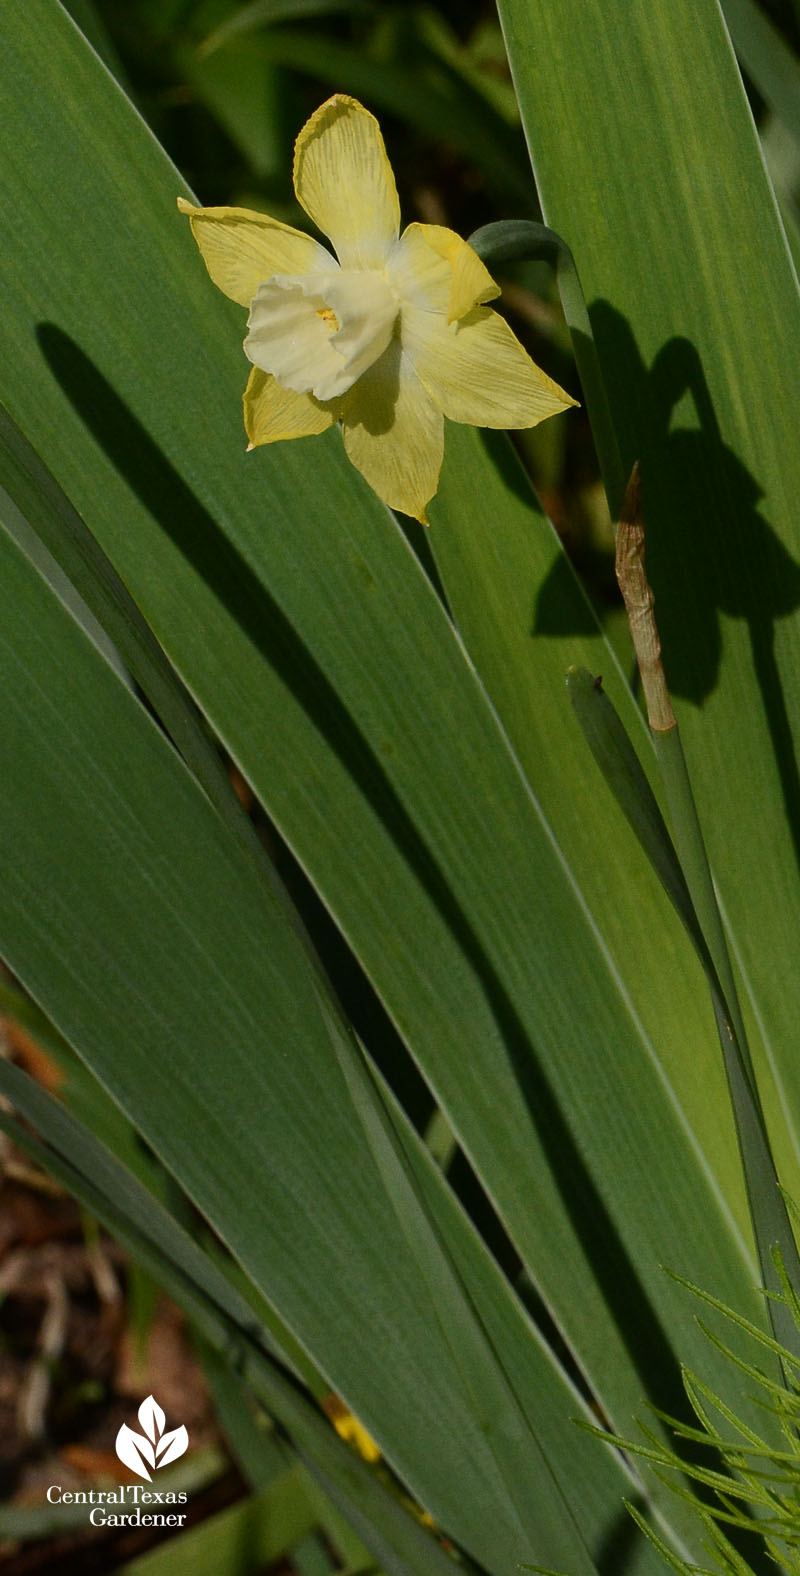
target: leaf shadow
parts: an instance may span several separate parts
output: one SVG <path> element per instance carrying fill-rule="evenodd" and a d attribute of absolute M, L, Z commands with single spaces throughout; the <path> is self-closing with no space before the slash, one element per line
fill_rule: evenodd
<path fill-rule="evenodd" d="M 784 804 L 798 865 L 800 861 L 800 776 L 790 717 L 775 652 L 776 623 L 800 608 L 800 569 L 766 519 L 763 489 L 723 438 L 699 352 L 687 338 L 675 337 L 663 343 L 649 367 L 645 364 L 628 320 L 606 301 L 596 300 L 590 311 L 600 363 L 613 369 L 613 388 L 625 389 L 625 398 L 614 413 L 626 475 L 637 458 L 641 466 L 648 570 L 653 587 L 667 681 L 672 692 L 700 707 L 718 686 L 723 644 L 722 615 L 746 623 L 761 703 L 779 772 Z M 551 626 L 559 588 L 547 580 L 538 594 L 535 628 Z"/>

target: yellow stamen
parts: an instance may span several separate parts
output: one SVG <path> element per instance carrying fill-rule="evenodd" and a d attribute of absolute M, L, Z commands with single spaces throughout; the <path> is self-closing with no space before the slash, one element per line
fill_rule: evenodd
<path fill-rule="evenodd" d="M 322 309 L 317 309 L 317 316 L 321 318 L 329 328 L 331 332 L 338 330 L 340 326 L 336 315 L 332 309 L 327 307 Z"/>

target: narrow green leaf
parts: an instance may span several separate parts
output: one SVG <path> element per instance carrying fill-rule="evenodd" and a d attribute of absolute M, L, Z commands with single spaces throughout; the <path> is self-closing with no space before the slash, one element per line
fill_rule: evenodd
<path fill-rule="evenodd" d="M 441 1245 L 411 1171 L 407 1169 L 387 1112 L 372 1097 L 352 1065 L 344 1069 L 369 1145 L 424 1282 L 428 1284 L 442 1333 L 473 1399 L 474 1412 L 498 1462 L 498 1466 L 516 1508 L 523 1536 L 527 1528 L 532 1485 L 532 1468 L 541 1485 L 537 1519 L 540 1524 L 553 1516 L 564 1539 L 574 1534 L 572 1559 L 576 1571 L 595 1568 L 567 1495 L 563 1493 L 534 1429 L 528 1426 L 513 1387 L 494 1352 L 461 1277 L 459 1262 L 442 1253 Z"/>
<path fill-rule="evenodd" d="M 204 1372 L 210 1389 L 216 1422 L 221 1429 L 231 1455 L 252 1492 L 259 1492 L 286 1472 L 291 1460 L 290 1452 L 262 1412 L 258 1416 L 251 1398 L 244 1393 L 238 1374 L 232 1366 L 214 1346 L 202 1342 L 201 1351 Z"/>
<path fill-rule="evenodd" d="M 670 691 L 675 701 L 704 835 L 744 991 L 748 1031 L 781 1177 L 796 1192 L 800 1087 L 794 1015 L 795 936 L 800 928 L 800 802 L 794 742 L 800 733 L 795 676 L 800 666 L 800 537 L 796 506 L 800 474 L 793 415 L 800 397 L 800 370 L 786 348 L 800 331 L 797 282 L 720 6 L 712 0 L 616 0 L 589 14 L 579 0 L 567 0 L 556 15 L 546 0 L 500 0 L 500 9 L 546 221 L 568 240 L 581 275 L 624 462 L 641 461 L 649 563 Z"/>
<path fill-rule="evenodd" d="M 722 0 L 722 7 L 732 42 L 742 65 L 763 98 L 796 140 L 800 142 L 800 62 L 769 17 L 754 0 Z"/>
<path fill-rule="evenodd" d="M 283 123 L 284 84 L 281 71 L 252 46 L 249 37 L 235 34 L 222 49 L 211 52 L 196 49 L 187 43 L 175 47 L 175 61 L 181 75 L 199 101 L 209 109 L 232 142 L 241 152 L 254 176 L 270 182 L 282 181 L 284 177 L 284 149 L 280 133 Z"/>
<path fill-rule="evenodd" d="M 344 1444 L 274 1354 L 266 1331 L 254 1324 L 252 1312 L 234 1293 L 215 1267 L 167 1213 L 116 1160 L 43 1091 L 11 1064 L 0 1063 L 0 1081 L 5 1092 L 44 1136 L 44 1141 L 0 1110 L 0 1128 L 8 1132 L 86 1205 L 153 1275 L 185 1310 L 203 1335 L 231 1360 L 274 1416 L 289 1432 L 297 1448 L 374 1550 L 379 1547 L 381 1559 L 393 1576 L 447 1576 L 454 1564 L 360 1458 Z M 75 1155 L 84 1155 L 86 1172 L 75 1166 Z"/>
<path fill-rule="evenodd" d="M 62 1078 L 58 1093 L 75 1117 L 115 1152 L 143 1183 L 157 1190 L 163 1175 L 140 1143 L 134 1128 L 103 1087 L 36 1005 L 14 986 L 0 978 L 0 1012 L 13 1020 L 51 1057 Z"/>
<path fill-rule="evenodd" d="M 131 1119 L 357 1412 L 411 1483 L 421 1482 L 442 1523 L 453 1529 L 464 1517 L 458 1485 L 474 1471 L 465 1454 L 456 1468 L 450 1431 L 454 1415 L 494 1499 L 493 1548 L 518 1535 L 502 1483 L 451 1358 L 436 1338 L 432 1307 L 359 1136 L 329 1036 L 337 1030 L 320 1010 L 315 973 L 276 899 L 239 843 L 233 840 L 146 714 L 8 538 L 0 531 L 5 610 L 0 662 L 10 766 L 5 783 L 3 951 L 34 996 L 60 995 L 60 1022 Z M 380 1317 L 402 1357 L 388 1378 L 380 1340 L 368 1342 Z M 484 1524 L 469 1510 L 461 1541 L 483 1540 Z M 52 873 L 46 885 L 31 879 L 43 867 Z M 53 886 L 52 871 L 61 868 L 65 890 Z M 234 1165 L 229 1133 L 238 1134 Z M 124 936 L 124 958 L 113 950 Z"/>
<path fill-rule="evenodd" d="M 558 1423 L 564 1417 L 564 1373 L 542 1335 L 499 1274 L 487 1247 L 472 1227 L 451 1191 L 442 1185 L 438 1167 L 384 1084 L 382 1099 L 418 1194 L 445 1247 L 453 1269 L 457 1269 L 487 1342 L 515 1395 L 515 1402 L 538 1437 L 556 1481 L 601 1569 L 607 1548 L 621 1531 L 618 1507 L 624 1492 L 644 1493 L 638 1480 L 625 1485 L 626 1466 L 618 1455 L 609 1453 L 601 1460 L 585 1449 L 586 1433 L 573 1424 L 564 1434 Z M 650 1559 L 647 1545 L 626 1540 L 626 1559 L 632 1568 L 646 1570 Z M 593 1415 L 583 1398 L 572 1389 L 566 1408 L 572 1421 Z"/>
<path fill-rule="evenodd" d="M 611 701 L 602 686 L 602 679 L 579 667 L 571 667 L 566 676 L 568 693 L 581 729 L 601 772 L 636 836 L 690 937 L 708 977 L 713 970 L 708 950 L 670 834 L 638 755 Z"/>
<path fill-rule="evenodd" d="M 325 15 L 370 13 L 375 9 L 373 0 L 251 0 L 240 6 L 206 38 L 200 50 L 201 54 L 208 55 L 242 35 L 246 36 L 263 27 L 287 21 L 296 21 Z"/>
<path fill-rule="evenodd" d="M 50 553 L 90 610 L 142 690 L 176 746 L 228 826 L 249 849 L 256 850 L 259 844 L 242 812 L 220 760 L 193 701 L 182 685 L 124 584 L 64 493 L 6 410 L 0 407 L 0 479 L 18 510 Z M 70 607 L 70 595 L 57 584 L 56 589 Z M 25 552 L 31 552 L 28 536 L 21 542 Z"/>
<path fill-rule="evenodd" d="M 501 221 L 483 227 L 470 236 L 470 243 L 491 270 L 505 262 L 520 260 L 544 260 L 554 268 L 566 320 L 570 333 L 582 390 L 590 418 L 594 440 L 606 483 L 612 517 L 616 518 L 623 496 L 627 478 L 623 468 L 584 294 L 572 253 L 563 238 L 545 226 L 531 221 Z"/>
<path fill-rule="evenodd" d="M 290 1552 L 293 1546 L 313 1527 L 314 1519 L 301 1468 L 294 1467 L 288 1470 L 259 1494 L 244 1500 L 213 1516 L 207 1517 L 197 1526 L 181 1530 L 178 1557 L 183 1569 L 191 1570 L 193 1576 L 255 1576 Z M 119 1567 L 122 1576 L 174 1576 L 176 1568 L 176 1548 L 171 1541 Z"/>
<path fill-rule="evenodd" d="M 479 92 L 469 89 L 420 38 L 416 39 L 413 70 L 402 59 L 386 60 L 334 38 L 277 26 L 250 40 L 250 47 L 273 65 L 291 68 L 324 83 L 330 89 L 351 93 L 376 109 L 400 119 L 436 142 L 446 141 L 471 157 L 494 189 L 526 214 L 535 209 L 535 197 L 524 155 L 524 143 L 517 128 L 501 117 Z"/>
<path fill-rule="evenodd" d="M 548 761 L 537 804 L 483 686 L 399 530 L 342 460 L 338 433 L 244 458 L 239 419 L 241 314 L 214 295 L 173 205 L 176 175 L 56 10 L 35 0 L 15 13 L 1 124 L 25 147 L 25 168 L 12 187 L 19 220 L 0 259 L 7 299 L 0 329 L 8 406 L 95 534 L 172 660 L 289 841 L 387 1004 L 610 1415 L 627 1417 L 645 1390 L 670 1388 L 677 1341 L 693 1336 L 657 1265 L 675 1263 L 758 1314 L 749 1255 L 692 1126 L 666 1078 L 654 1044 L 662 1009 L 674 1051 L 679 1002 L 694 1030 L 698 1011 L 685 957 L 667 931 L 675 978 L 654 994 L 621 972 L 612 901 L 592 863 L 584 805 L 559 791 L 556 759 L 565 729 L 531 743 Z M 472 452 L 470 501 L 502 495 L 502 510 L 487 512 L 502 564 L 504 532 L 531 530 L 529 494 L 502 445 L 488 462 L 473 434 L 450 434 L 450 453 Z M 244 1054 L 226 1015 L 229 1054 L 224 1084 L 263 1075 L 260 1055 Z M 247 963 L 261 921 L 224 908 Z M 60 268 L 43 264 L 45 220 L 58 203 Z M 37 976 L 48 1005 L 70 991 L 49 958 Z M 441 1425 L 432 1391 L 421 1429 L 434 1459 Z M 255 1171 L 268 1161 L 262 1127 L 240 1147 Z M 469 517 L 442 494 L 442 541 Z M 364 1317 L 352 1287 L 344 1286 L 340 1321 Z M 211 1031 L 190 1005 L 202 1068 Z M 462 1514 L 472 1509 L 463 1480 L 449 1484 Z M 540 582 L 525 577 L 513 596 L 530 595 L 530 620 Z M 85 1044 L 87 1056 L 109 1068 L 108 1044 Z M 707 1137 L 725 1171 L 725 1132 Z M 330 1167 L 354 1165 L 344 1144 Z M 149 959 L 148 990 L 165 965 Z M 33 859 L 58 863 L 52 845 Z M 543 687 L 542 716 L 556 711 Z M 286 1087 L 287 1110 L 300 1097 Z"/>
<path fill-rule="evenodd" d="M 647 855 L 690 936 L 708 980 L 736 1123 L 763 1285 L 779 1293 L 782 1288 L 773 1257 L 777 1247 L 791 1284 L 800 1288 L 800 1260 L 768 1139 L 749 1052 L 740 1017 L 722 983 L 708 923 L 701 924 L 690 888 L 680 860 L 641 765 L 610 701 L 588 671 L 574 668 L 567 675 L 568 689 L 578 722 L 607 783 Z M 690 799 L 685 816 L 691 821 L 695 814 L 677 731 L 677 727 L 664 734 L 654 734 L 658 757 L 677 782 L 677 796 Z M 789 1353 L 799 1352 L 800 1332 L 784 1302 L 770 1298 L 766 1305 L 775 1337 Z M 708 883 L 705 855 L 701 852 L 700 888 Z"/>

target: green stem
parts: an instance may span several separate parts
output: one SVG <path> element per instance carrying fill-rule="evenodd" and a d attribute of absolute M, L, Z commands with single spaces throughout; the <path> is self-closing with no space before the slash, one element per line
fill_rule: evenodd
<path fill-rule="evenodd" d="M 665 788 L 677 851 L 695 909 L 731 1018 L 731 1025 L 740 1048 L 745 1070 L 754 1099 L 758 1102 L 755 1075 L 726 939 L 679 730 L 677 723 L 667 730 L 650 729 Z"/>
<path fill-rule="evenodd" d="M 623 466 L 585 297 L 572 252 L 562 237 L 544 225 L 530 221 L 502 221 L 484 226 L 469 236 L 469 243 L 489 268 L 515 261 L 546 261 L 554 268 L 565 317 L 571 336 L 577 369 L 581 382 L 612 519 L 617 519 L 628 477 Z"/>
<path fill-rule="evenodd" d="M 736 1129 L 763 1285 L 771 1294 L 767 1309 L 775 1336 L 795 1357 L 800 1356 L 800 1330 L 781 1295 L 783 1269 L 793 1290 L 800 1290 L 800 1260 L 770 1145 L 719 907 L 679 732 L 667 688 L 654 609 L 654 598 L 645 567 L 645 536 L 639 468 L 636 463 L 627 486 L 617 528 L 616 573 L 625 604 L 642 681 L 651 736 L 664 783 L 672 822 L 679 869 L 689 897 L 691 913 L 687 913 L 679 882 L 667 885 L 696 944 L 708 976 Z M 579 676 L 571 685 L 581 715 L 586 714 L 587 688 Z M 659 835 L 656 845 L 659 872 L 664 867 L 665 838 Z M 647 827 L 637 815 L 640 837 Z M 621 780 L 630 789 L 630 771 Z"/>
<path fill-rule="evenodd" d="M 771 1293 L 767 1308 L 774 1336 L 795 1358 L 800 1357 L 800 1333 L 791 1311 L 780 1298 L 783 1287 L 775 1252 L 792 1288 L 800 1290 L 800 1260 L 784 1196 L 781 1190 L 759 1094 L 722 920 L 677 723 L 665 730 L 650 728 L 665 787 L 677 852 L 718 983 L 712 997 L 738 1138 L 763 1286 Z"/>

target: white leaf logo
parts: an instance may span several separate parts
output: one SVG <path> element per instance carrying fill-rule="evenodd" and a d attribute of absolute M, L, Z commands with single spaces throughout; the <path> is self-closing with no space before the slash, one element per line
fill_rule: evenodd
<path fill-rule="evenodd" d="M 150 1466 L 155 1467 L 155 1455 L 152 1447 L 148 1440 L 132 1431 L 127 1424 L 122 1424 L 118 1432 L 115 1447 L 118 1458 L 139 1476 L 150 1482 L 152 1476 L 144 1462 L 148 1462 Z"/>
<path fill-rule="evenodd" d="M 138 1412 L 138 1420 L 145 1434 L 140 1435 L 123 1423 L 118 1431 L 115 1447 L 119 1459 L 140 1477 L 151 1482 L 151 1473 L 148 1468 L 156 1469 L 178 1459 L 188 1448 L 188 1433 L 184 1425 L 170 1432 L 164 1432 L 166 1420 L 165 1413 L 151 1394 L 141 1405 Z"/>
<path fill-rule="evenodd" d="M 151 1394 L 141 1405 L 138 1412 L 138 1419 L 144 1431 L 155 1446 L 158 1437 L 163 1433 L 166 1420 L 164 1412 Z"/>
<path fill-rule="evenodd" d="M 188 1434 L 185 1425 L 181 1425 L 178 1429 L 163 1435 L 157 1447 L 156 1453 L 158 1457 L 157 1464 L 159 1468 L 177 1459 L 184 1454 L 188 1447 Z"/>

